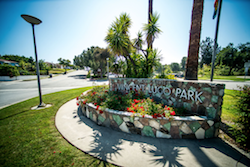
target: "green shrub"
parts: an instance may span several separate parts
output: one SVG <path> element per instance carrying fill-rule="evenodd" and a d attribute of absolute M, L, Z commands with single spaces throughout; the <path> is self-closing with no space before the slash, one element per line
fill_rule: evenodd
<path fill-rule="evenodd" d="M 160 75 L 156 75 L 155 78 L 158 79 L 168 79 L 175 80 L 175 76 L 171 74 L 166 75 L 164 74 L 158 74 Z"/>
<path fill-rule="evenodd" d="M 239 87 L 241 91 L 240 90 L 237 94 L 237 100 L 236 109 L 237 113 L 239 116 L 235 121 L 236 124 L 234 125 L 233 126 L 231 130 L 232 135 L 234 135 L 236 139 L 236 142 L 240 143 L 240 144 L 249 149 L 250 149 L 250 85 L 244 85 L 243 87 Z"/>
<path fill-rule="evenodd" d="M 90 78 L 91 74 L 91 71 L 89 69 L 87 76 L 87 78 Z"/>
<path fill-rule="evenodd" d="M 88 103 L 93 103 L 97 108 L 95 109 L 101 111 L 106 108 L 122 111 L 132 112 L 134 116 L 135 115 L 139 115 L 138 114 L 144 117 L 146 115 L 150 115 L 154 118 L 159 117 L 165 117 L 172 118 L 170 117 L 176 114 L 179 115 L 184 112 L 178 112 L 175 108 L 169 107 L 159 102 L 157 102 L 153 99 L 148 98 L 146 99 L 144 94 L 141 92 L 131 90 L 130 93 L 124 92 L 112 91 L 108 91 L 108 87 L 98 86 L 97 86 L 87 93 L 87 95 L 82 95 L 79 97 L 77 97 L 78 102 L 78 106 L 81 103 L 85 104 Z"/>
<path fill-rule="evenodd" d="M 14 66 L 6 64 L 1 64 L 0 67 L 0 76 L 8 76 L 12 77 L 15 76 L 19 76 L 20 74 L 16 66 Z"/>

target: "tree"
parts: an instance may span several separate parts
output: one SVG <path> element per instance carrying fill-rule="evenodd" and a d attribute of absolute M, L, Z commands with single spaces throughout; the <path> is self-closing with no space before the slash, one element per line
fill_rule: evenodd
<path fill-rule="evenodd" d="M 234 47 L 232 43 L 229 43 L 229 45 L 221 50 L 221 51 L 218 55 L 216 61 L 216 65 L 224 65 L 229 67 L 230 69 L 228 73 L 228 75 L 232 75 L 231 74 L 233 68 L 237 68 L 241 62 L 241 61 L 238 57 L 237 49 Z"/>
<path fill-rule="evenodd" d="M 150 24 L 152 20 L 151 21 L 151 17 L 153 14 L 153 0 L 149 0 L 148 15 L 148 24 Z M 152 43 L 153 45 L 153 38 L 149 33 L 149 36 L 147 36 L 147 42 L 148 46 L 147 47 L 148 49 L 152 49 L 153 47 Z"/>
<path fill-rule="evenodd" d="M 237 61 L 242 61 L 238 64 L 238 68 L 244 68 L 244 63 L 248 61 L 249 59 L 250 61 L 250 42 L 248 42 L 244 44 L 239 44 L 238 49 L 239 53 L 238 51 L 238 56 L 240 60 Z"/>
<path fill-rule="evenodd" d="M 16 66 L 14 66 L 7 64 L 0 64 L 0 76 L 9 76 L 11 77 L 15 76 L 19 76 L 20 74 Z"/>
<path fill-rule="evenodd" d="M 186 65 L 187 57 L 184 56 L 181 61 L 181 70 L 185 70 L 186 69 Z"/>
<path fill-rule="evenodd" d="M 83 51 L 81 55 L 75 56 L 74 60 L 74 64 L 81 67 L 90 67 L 95 75 L 100 74 L 101 78 L 106 72 L 106 68 L 107 60 L 105 59 L 109 58 L 113 57 L 113 56 L 108 49 L 105 49 L 97 47 L 91 46 L 93 47 L 88 48 L 88 49 Z M 102 70 L 99 73 L 98 69 Z"/>
<path fill-rule="evenodd" d="M 200 53 L 201 59 L 200 66 L 202 69 L 203 64 L 210 65 L 212 60 L 212 57 L 214 49 L 213 41 L 210 37 L 206 37 L 206 39 L 201 41 L 200 48 Z M 217 51 L 216 49 L 216 56 L 218 52 L 219 53 L 221 48 L 220 47 L 216 47 Z"/>
<path fill-rule="evenodd" d="M 63 65 L 65 69 L 65 75 L 67 72 L 67 68 L 66 67 L 70 65 L 71 61 L 67 59 L 65 59 L 59 58 L 58 60 L 60 65 Z"/>
<path fill-rule="evenodd" d="M 171 69 L 173 72 L 177 72 L 181 70 L 180 65 L 177 63 L 171 63 L 170 65 Z"/>
<path fill-rule="evenodd" d="M 192 17 L 192 21 L 190 33 L 189 45 L 187 63 L 186 68 L 185 79 L 188 80 L 197 80 L 198 64 L 198 59 L 199 47 L 200 37 L 202 18 L 203 10 L 203 6 L 204 0 L 194 0 L 193 3 Z"/>
<path fill-rule="evenodd" d="M 143 33 L 139 32 L 137 38 L 133 40 L 133 42 L 129 39 L 129 35 L 128 29 L 132 25 L 129 16 L 125 13 L 120 15 L 120 17 L 115 20 L 112 24 L 105 39 L 105 41 L 109 44 L 109 48 L 118 56 L 122 56 L 125 58 L 127 66 L 126 77 L 142 77 L 146 78 L 151 76 L 153 72 L 153 68 L 159 60 L 159 54 L 157 50 L 150 48 L 146 50 L 142 49 L 142 44 L 144 43 L 142 39 L 142 34 Z M 154 40 L 158 35 L 162 31 L 158 27 L 157 22 L 159 18 L 159 15 L 151 15 L 151 20 L 149 24 L 144 24 L 143 30 L 148 40 L 150 35 L 153 39 L 151 41 L 147 40 L 147 44 L 152 44 Z M 142 54 L 138 53 L 141 52 Z"/>

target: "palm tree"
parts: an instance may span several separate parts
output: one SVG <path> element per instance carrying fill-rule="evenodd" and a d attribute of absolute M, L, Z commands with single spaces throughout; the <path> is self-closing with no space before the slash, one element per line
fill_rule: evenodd
<path fill-rule="evenodd" d="M 199 45 L 200 41 L 200 37 L 202 18 L 203 10 L 203 6 L 204 0 L 194 0 L 193 3 L 192 17 L 192 21 L 190 33 L 189 46 L 187 61 L 186 66 L 186 70 L 185 79 L 190 80 L 197 80 L 198 62 Z"/>
<path fill-rule="evenodd" d="M 131 46 L 131 42 L 129 38 L 128 31 L 131 25 L 131 21 L 129 15 L 128 15 L 125 13 L 124 13 L 120 15 L 119 19 L 117 18 L 116 17 L 116 21 L 112 23 L 111 27 L 108 31 L 108 33 L 106 37 L 105 36 L 105 40 L 109 45 L 110 49 L 116 54 L 119 56 L 119 55 L 123 55 L 125 58 L 128 65 L 128 59 L 129 59 L 133 66 L 133 70 L 137 73 L 135 61 L 131 58 L 130 54 Z"/>
<path fill-rule="evenodd" d="M 133 46 L 138 50 L 142 49 L 142 44 L 143 46 L 144 42 L 142 39 L 143 35 L 141 31 L 140 30 L 137 34 L 137 38 L 133 39 Z"/>
<path fill-rule="evenodd" d="M 159 27 L 157 23 L 159 19 L 159 15 L 156 13 L 157 14 L 150 15 L 150 20 L 148 24 L 144 24 L 143 31 L 147 32 L 146 33 L 146 40 L 148 45 L 148 49 L 152 49 L 153 48 L 153 44 L 155 37 L 156 39 L 161 32 L 163 32 L 157 27 Z"/>
<path fill-rule="evenodd" d="M 151 20 L 151 15 L 153 15 L 153 0 L 149 0 L 148 14 L 148 24 L 150 24 Z M 153 47 L 152 46 L 152 44 L 151 46 L 149 42 L 148 43 L 148 49 Z M 151 40 L 150 39 L 150 41 L 151 41 Z"/>
<path fill-rule="evenodd" d="M 148 53 L 144 54 L 146 58 L 146 64 L 150 63 L 149 62 L 149 56 L 151 51 L 152 53 L 153 49 L 153 43 L 154 41 L 162 31 L 160 30 L 158 25 L 157 23 L 159 19 L 159 15 L 156 13 L 152 15 L 150 15 L 151 20 L 150 18 L 149 24 L 144 24 L 143 30 L 146 34 L 146 39 L 148 46 L 147 50 L 146 52 Z M 150 69 L 148 67 L 146 70 L 146 73 L 148 73 Z"/>

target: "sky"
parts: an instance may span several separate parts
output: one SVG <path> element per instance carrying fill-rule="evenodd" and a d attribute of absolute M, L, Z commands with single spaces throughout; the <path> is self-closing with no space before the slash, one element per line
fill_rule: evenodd
<path fill-rule="evenodd" d="M 43 22 L 35 27 L 35 31 L 38 59 L 42 59 L 48 62 L 58 63 L 58 58 L 69 59 L 72 63 L 74 56 L 80 55 L 83 51 L 92 46 L 98 46 L 104 48 L 108 46 L 104 39 L 111 24 L 122 13 L 126 12 L 130 16 L 132 23 L 130 30 L 129 29 L 131 39 L 135 38 L 138 31 L 142 30 L 143 24 L 147 23 L 148 15 L 148 0 L 0 0 L 0 55 L 11 54 L 35 58 L 32 31 L 32 26 L 21 18 L 21 14 L 27 14 L 39 18 Z M 180 63 L 183 56 L 187 56 L 189 41 L 189 33 L 191 25 L 191 19 L 193 0 L 153 0 L 153 12 L 157 12 L 160 16 L 158 24 L 162 32 L 154 42 L 153 47 L 158 49 L 162 58 L 161 64 L 170 64 L 174 62 Z M 225 47 L 232 42 L 236 47 L 241 43 L 250 42 L 250 0 L 223 0 L 219 27 L 218 42 L 219 46 Z M 216 19 L 212 19 L 214 10 L 213 6 L 214 0 L 204 0 L 204 6 L 202 22 L 201 41 L 207 37 L 214 38 L 215 34 Z"/>

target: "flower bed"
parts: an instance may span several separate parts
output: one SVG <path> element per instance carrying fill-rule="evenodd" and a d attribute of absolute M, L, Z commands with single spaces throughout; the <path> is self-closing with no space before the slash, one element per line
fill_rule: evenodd
<path fill-rule="evenodd" d="M 218 132 L 219 122 L 215 122 L 212 120 L 208 120 L 206 116 L 173 116 L 176 114 L 180 114 L 179 111 L 174 111 L 175 109 L 171 107 L 155 103 L 150 99 L 144 99 L 142 94 L 136 91 L 131 93 L 122 94 L 118 94 L 115 96 L 114 92 L 109 92 L 105 87 L 101 92 L 99 92 L 92 90 L 88 92 L 84 92 L 81 96 L 77 98 L 77 104 L 80 105 L 80 108 L 83 114 L 90 119 L 100 125 L 111 128 L 118 131 L 152 137 L 163 138 L 189 138 L 198 139 L 211 138 L 217 136 Z M 117 110 L 122 108 L 127 110 Z M 135 96 L 138 99 L 134 99 Z"/>

